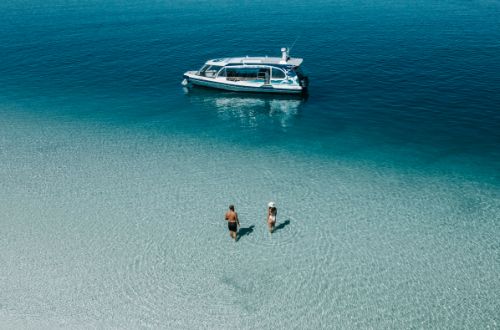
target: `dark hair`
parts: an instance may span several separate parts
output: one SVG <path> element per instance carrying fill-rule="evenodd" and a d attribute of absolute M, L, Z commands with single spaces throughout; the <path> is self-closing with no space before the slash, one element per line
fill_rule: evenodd
<path fill-rule="evenodd" d="M 229 205 L 229 209 L 233 211 L 234 211 L 234 205 L 230 204 L 232 205 Z"/>

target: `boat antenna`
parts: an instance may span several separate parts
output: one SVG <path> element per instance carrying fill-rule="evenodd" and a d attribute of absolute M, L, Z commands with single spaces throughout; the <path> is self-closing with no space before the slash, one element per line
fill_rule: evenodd
<path fill-rule="evenodd" d="M 291 52 L 291 50 L 294 46 L 297 41 L 300 37 L 300 33 L 296 38 L 292 45 L 288 50 L 289 55 Z"/>

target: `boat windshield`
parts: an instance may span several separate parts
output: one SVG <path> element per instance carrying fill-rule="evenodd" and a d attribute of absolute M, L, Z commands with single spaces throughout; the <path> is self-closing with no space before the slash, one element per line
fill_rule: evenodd
<path fill-rule="evenodd" d="M 215 77 L 220 69 L 222 68 L 222 66 L 210 65 L 205 65 L 200 69 L 199 74 L 200 76 L 211 77 Z"/>

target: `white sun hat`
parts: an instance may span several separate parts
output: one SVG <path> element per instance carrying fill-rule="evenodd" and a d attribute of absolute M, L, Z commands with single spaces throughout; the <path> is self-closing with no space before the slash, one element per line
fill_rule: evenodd
<path fill-rule="evenodd" d="M 275 202 L 269 202 L 268 205 L 269 208 L 275 208 L 276 206 Z"/>

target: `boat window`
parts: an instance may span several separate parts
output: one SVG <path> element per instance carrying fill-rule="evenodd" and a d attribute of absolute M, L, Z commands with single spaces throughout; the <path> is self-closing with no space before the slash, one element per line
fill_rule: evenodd
<path fill-rule="evenodd" d="M 262 80 L 265 75 L 265 71 L 268 69 L 258 68 L 232 68 L 228 67 L 227 69 L 226 67 L 226 73 L 228 80 L 252 80 L 260 78 L 261 78 Z"/>
<path fill-rule="evenodd" d="M 226 77 L 226 68 L 224 68 L 219 72 L 218 77 Z"/>
<path fill-rule="evenodd" d="M 203 75 L 203 74 L 209 66 L 210 65 L 206 65 L 206 64 L 199 70 L 199 74 L 202 75 Z"/>
<path fill-rule="evenodd" d="M 276 68 L 272 68 L 272 78 L 275 79 L 284 79 L 285 77 L 285 73 L 281 70 Z"/>
<path fill-rule="evenodd" d="M 215 77 L 217 73 L 222 67 L 223 66 L 218 66 L 212 65 L 214 66 L 210 66 L 201 74 L 207 77 Z"/>

